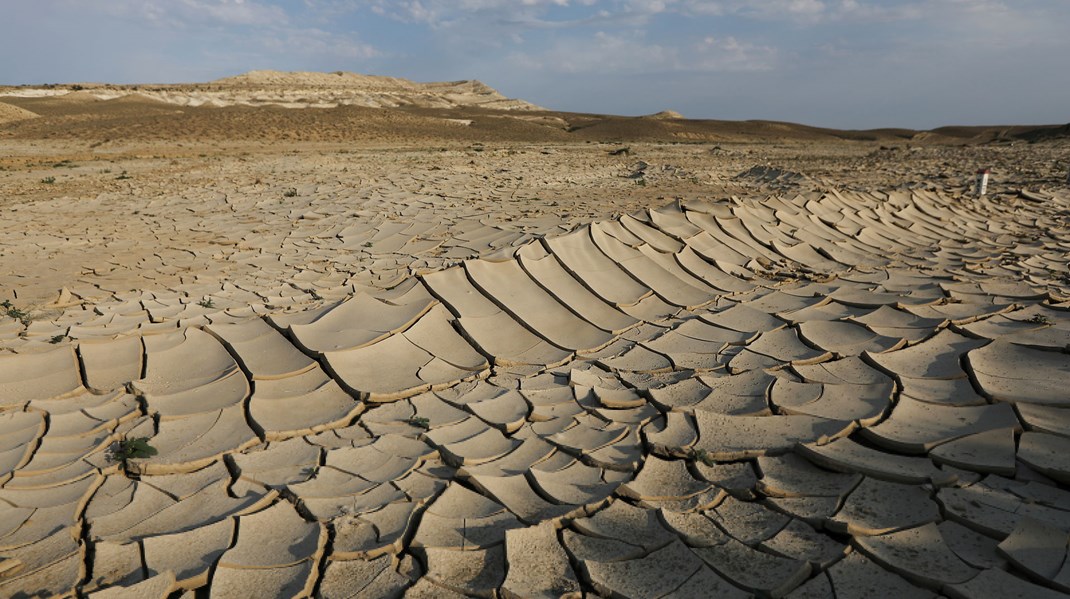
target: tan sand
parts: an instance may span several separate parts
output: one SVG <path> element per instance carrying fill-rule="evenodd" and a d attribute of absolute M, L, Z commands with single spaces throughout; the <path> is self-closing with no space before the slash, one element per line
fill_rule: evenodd
<path fill-rule="evenodd" d="M 4 124 L 34 118 L 38 115 L 28 110 L 6 103 L 0 102 L 0 124 Z"/>

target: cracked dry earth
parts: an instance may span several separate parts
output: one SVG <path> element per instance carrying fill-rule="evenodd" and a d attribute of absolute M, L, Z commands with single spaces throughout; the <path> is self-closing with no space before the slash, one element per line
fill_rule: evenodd
<path fill-rule="evenodd" d="M 6 353 L 0 356 L 0 596 L 179 597 L 865 597 L 1059 597 L 1070 591 L 1070 292 L 1066 193 L 1003 193 L 979 199 L 932 190 L 846 191 L 805 182 L 722 199 L 688 200 L 565 228 L 545 215 L 505 228 L 463 217 L 446 223 L 414 218 L 426 205 L 392 219 L 346 212 L 341 203 L 300 210 L 256 233 L 288 239 L 278 254 L 264 258 L 241 244 L 256 226 L 233 213 L 202 222 L 203 236 L 216 238 L 229 222 L 236 233 L 217 252 L 245 266 L 243 283 L 199 283 L 188 267 L 198 258 L 167 247 L 127 265 L 116 246 L 114 268 L 152 271 L 165 291 L 126 291 L 95 271 L 98 287 L 73 286 L 52 305 L 57 313 L 25 324 L 12 317 L 0 322 Z M 119 440 L 146 437 L 159 454 L 133 461 L 127 474 L 107 456 Z M 286 286 L 277 284 L 281 269 L 326 261 L 331 253 L 372 265 L 344 276 L 336 268 L 305 268 Z M 146 215 L 176 209 L 163 200 L 142 208 Z M 424 256 L 411 270 L 401 256 Z"/>

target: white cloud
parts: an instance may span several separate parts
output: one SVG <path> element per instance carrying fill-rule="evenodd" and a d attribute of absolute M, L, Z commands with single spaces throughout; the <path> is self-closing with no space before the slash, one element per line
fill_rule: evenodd
<path fill-rule="evenodd" d="M 217 23 L 232 25 L 246 25 L 257 26 L 286 24 L 289 20 L 284 10 L 277 6 L 267 5 L 251 0 L 182 0 L 178 2 L 168 2 L 186 15 L 193 18 L 200 16 Z"/>
<path fill-rule="evenodd" d="M 658 14 L 666 11 L 676 0 L 627 0 L 623 5 L 624 9 L 629 12 L 633 12 L 645 14 Z"/>
<path fill-rule="evenodd" d="M 293 54 L 308 56 L 333 57 L 341 59 L 367 59 L 381 55 L 381 52 L 371 45 L 362 43 L 348 36 L 343 36 L 315 28 L 297 28 L 279 31 L 275 36 L 256 39 L 257 43 L 270 52 Z"/>
<path fill-rule="evenodd" d="M 319 27 L 310 26 L 279 6 L 255 0 L 91 0 L 96 10 L 113 18 L 138 22 L 148 27 L 177 32 L 182 36 L 212 36 L 216 42 L 229 44 L 236 56 L 260 55 L 257 65 L 264 65 L 274 59 L 298 57 L 316 57 L 338 61 L 370 58 L 382 54 L 376 48 L 359 40 L 355 36 L 331 32 Z M 75 0 L 57 0 L 70 6 L 72 11 L 83 10 L 88 3 Z"/>
<path fill-rule="evenodd" d="M 116 17 L 142 20 L 152 25 L 175 28 L 197 25 L 248 26 L 254 27 L 286 25 L 289 21 L 288 13 L 280 7 L 255 0 L 94 0 L 87 2 L 79 2 L 75 0 L 61 0 L 62 4 L 73 10 L 89 8 L 101 11 Z"/>
<path fill-rule="evenodd" d="M 935 2 L 960 0 L 894 0 L 886 2 L 875 2 L 871 0 L 766 0 L 756 1 L 734 0 L 683 0 L 678 9 L 680 13 L 701 16 L 730 16 L 763 21 L 780 21 L 808 25 L 832 21 L 884 21 L 920 18 L 924 13 L 925 5 Z"/>
<path fill-rule="evenodd" d="M 423 23 L 434 26 L 439 26 L 475 18 L 495 17 L 505 20 L 512 18 L 523 20 L 538 14 L 544 9 L 554 7 L 566 7 L 571 4 L 568 0 L 482 0 L 365 0 L 345 3 L 352 8 L 365 5 L 376 14 L 405 22 Z M 584 5 L 595 4 L 597 0 L 585 0 L 575 4 Z"/>
<path fill-rule="evenodd" d="M 665 0 L 672 3 L 669 10 L 677 13 L 702 17 L 730 16 L 760 21 L 787 22 L 803 25 L 843 22 L 864 22 L 883 23 L 896 21 L 925 20 L 942 23 L 955 19 L 979 17 L 991 21 L 1007 18 L 1016 19 L 1027 18 L 1029 14 L 1044 14 L 1050 11 L 1066 13 L 1070 3 L 1039 11 L 1025 5 L 1037 2 L 1023 2 L 1012 4 L 998 0 L 737 0 Z M 646 0 L 625 0 L 629 3 Z"/>
<path fill-rule="evenodd" d="M 692 46 L 691 65 L 689 70 L 708 71 L 763 71 L 773 69 L 777 60 L 777 48 L 770 46 L 750 43 L 738 40 L 734 35 L 721 38 L 708 36 L 700 42 Z"/>
<path fill-rule="evenodd" d="M 599 31 L 589 37 L 560 40 L 547 50 L 534 53 L 514 52 L 510 57 L 511 62 L 524 68 L 544 71 L 570 73 L 612 73 L 639 74 L 659 72 L 703 72 L 768 70 L 775 64 L 777 53 L 775 48 L 743 42 L 731 36 L 722 38 L 707 37 L 694 43 L 677 46 L 647 41 L 642 33 L 616 34 Z"/>
<path fill-rule="evenodd" d="M 368 9 L 378 15 L 409 23 L 420 23 L 435 28 L 447 28 L 467 23 L 472 24 L 539 28 L 593 26 L 645 26 L 653 19 L 666 15 L 678 15 L 701 18 L 732 17 L 748 20 L 770 22 L 787 22 L 805 26 L 837 21 L 880 22 L 921 18 L 933 11 L 948 7 L 964 11 L 992 13 L 1006 5 L 996 0 L 647 0 L 304 0 L 310 5 L 334 11 Z M 565 7 L 571 8 L 569 16 L 547 17 L 551 10 Z"/>

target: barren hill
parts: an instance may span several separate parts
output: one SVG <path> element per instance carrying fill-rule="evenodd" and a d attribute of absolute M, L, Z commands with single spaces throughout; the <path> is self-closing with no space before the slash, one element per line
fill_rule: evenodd
<path fill-rule="evenodd" d="M 538 106 L 519 100 L 510 99 L 484 83 L 472 80 L 421 83 L 399 78 L 368 75 L 338 71 L 331 73 L 258 70 L 206 83 L 149 85 L 72 84 L 53 89 L 42 89 L 25 86 L 0 90 L 0 95 L 14 95 L 20 97 L 53 97 L 53 92 L 65 90 L 73 94 L 90 94 L 97 99 L 106 100 L 134 93 L 163 102 L 185 106 L 277 105 L 290 108 L 353 106 L 383 108 L 413 107 L 436 108 L 479 107 L 500 110 L 541 110 Z"/>
<path fill-rule="evenodd" d="M 400 78 L 337 71 L 331 73 L 258 70 L 205 83 L 123 85 L 91 83 L 37 86 L 0 87 L 0 101 L 6 105 L 0 115 L 0 137 L 77 139 L 108 144 L 109 140 L 223 140 L 418 143 L 434 141 L 505 141 L 550 143 L 568 141 L 720 143 L 751 142 L 874 142 L 896 146 L 1001 144 L 1050 140 L 1070 135 L 1065 125 L 948 127 L 927 131 L 900 129 L 846 131 L 771 121 L 729 121 L 685 118 L 672 110 L 636 117 L 551 111 L 519 99 L 511 99 L 477 80 L 422 83 Z M 41 116 L 31 120 L 25 111 Z"/>

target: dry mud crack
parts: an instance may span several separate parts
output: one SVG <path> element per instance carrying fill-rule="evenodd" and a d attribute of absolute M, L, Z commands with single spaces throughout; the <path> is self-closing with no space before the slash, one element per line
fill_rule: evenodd
<path fill-rule="evenodd" d="M 1055 597 L 1070 592 L 1070 285 L 1067 270 L 1070 235 L 1059 220 L 1070 208 L 1068 195 L 971 198 L 918 189 L 875 193 L 806 186 L 715 201 L 684 201 L 565 229 L 545 215 L 508 228 L 471 220 L 356 219 L 344 209 L 293 211 L 285 221 L 302 233 L 268 257 L 247 247 L 240 207 L 201 224 L 221 253 L 251 269 L 246 284 L 197 284 L 180 246 L 160 249 L 153 263 L 127 264 L 115 253 L 114 269 L 149 269 L 170 286 L 154 292 L 108 288 L 104 266 L 96 289 L 71 288 L 45 320 L 0 319 L 0 339 L 11 351 L 0 356 L 0 596 L 124 596 L 519 597 Z M 359 281 L 315 264 L 336 249 L 363 250 L 373 265 Z M 144 437 L 159 453 L 123 468 L 106 457 L 118 441 Z M 298 262 L 306 267 L 288 284 L 260 285 Z M 143 209 L 149 216 L 176 209 L 162 200 Z M 255 235 L 288 235 L 267 226 Z"/>

